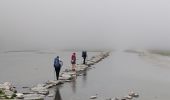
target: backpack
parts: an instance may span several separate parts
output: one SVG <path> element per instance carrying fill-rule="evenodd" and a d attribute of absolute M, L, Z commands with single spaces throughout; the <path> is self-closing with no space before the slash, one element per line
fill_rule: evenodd
<path fill-rule="evenodd" d="M 60 67 L 61 66 L 60 63 L 59 59 L 55 58 L 54 63 L 55 68 L 56 67 Z"/>

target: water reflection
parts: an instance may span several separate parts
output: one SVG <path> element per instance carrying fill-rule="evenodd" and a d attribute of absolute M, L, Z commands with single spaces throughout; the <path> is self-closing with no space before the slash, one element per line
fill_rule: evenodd
<path fill-rule="evenodd" d="M 54 100 L 62 100 L 62 98 L 60 94 L 59 87 L 56 87 L 55 93 L 55 97 Z"/>
<path fill-rule="evenodd" d="M 83 82 L 82 81 L 84 87 L 86 85 L 87 77 L 87 70 L 84 70 L 82 74 L 82 78 Z"/>
<path fill-rule="evenodd" d="M 71 84 L 72 88 L 73 93 L 76 93 L 76 82 L 77 76 L 74 76 L 72 82 L 72 86 Z"/>

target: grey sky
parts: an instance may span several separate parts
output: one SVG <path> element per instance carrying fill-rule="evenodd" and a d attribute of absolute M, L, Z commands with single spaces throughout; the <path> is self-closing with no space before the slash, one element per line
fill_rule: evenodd
<path fill-rule="evenodd" d="M 0 0 L 0 50 L 13 49 L 48 49 L 71 48 L 88 48 L 98 49 L 101 48 L 115 48 L 138 47 L 170 48 L 168 44 L 170 41 L 170 0 Z"/>

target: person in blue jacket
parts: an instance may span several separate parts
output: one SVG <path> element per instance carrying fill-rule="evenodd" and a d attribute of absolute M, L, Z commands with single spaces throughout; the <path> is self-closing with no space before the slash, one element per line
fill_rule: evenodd
<path fill-rule="evenodd" d="M 54 66 L 56 74 L 56 79 L 58 80 L 59 79 L 59 75 L 61 67 L 63 66 L 63 62 L 59 59 L 59 56 L 57 56 L 54 60 Z"/>

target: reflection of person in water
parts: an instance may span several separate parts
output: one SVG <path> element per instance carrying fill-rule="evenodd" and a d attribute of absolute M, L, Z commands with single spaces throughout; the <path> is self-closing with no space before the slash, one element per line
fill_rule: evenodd
<path fill-rule="evenodd" d="M 87 79 L 87 70 L 84 70 L 83 75 L 83 77 L 84 83 Z"/>
<path fill-rule="evenodd" d="M 55 93 L 55 97 L 54 100 L 62 100 L 59 89 L 59 87 L 56 87 Z"/>
<path fill-rule="evenodd" d="M 76 75 L 73 79 L 72 84 L 72 89 L 75 94 L 76 92 Z"/>
<path fill-rule="evenodd" d="M 84 87 L 85 86 L 86 86 L 87 74 L 87 69 L 83 71 L 82 76 L 83 74 L 82 78 L 83 82 L 82 82 Z"/>

